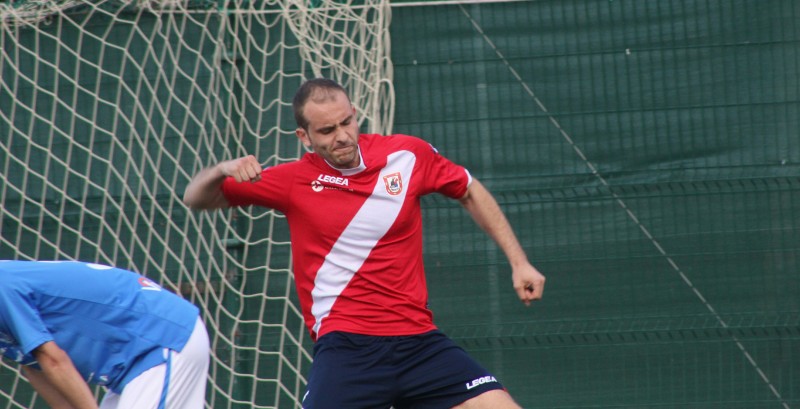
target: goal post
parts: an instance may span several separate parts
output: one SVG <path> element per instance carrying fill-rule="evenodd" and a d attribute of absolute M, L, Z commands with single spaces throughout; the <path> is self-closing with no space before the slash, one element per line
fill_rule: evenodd
<path fill-rule="evenodd" d="M 0 247 L 0 259 L 73 259 L 104 263 L 137 271 L 159 281 L 199 306 L 210 333 L 213 352 L 207 395 L 207 408 L 299 408 L 311 359 L 310 341 L 297 303 L 292 275 L 288 230 L 282 214 L 266 209 L 235 209 L 211 212 L 192 212 L 182 204 L 181 196 L 192 175 L 215 162 L 253 153 L 265 167 L 299 158 L 305 150 L 294 134 L 291 98 L 304 79 L 326 75 L 349 88 L 363 131 L 390 134 L 394 108 L 389 30 L 391 15 L 388 0 L 339 1 L 325 0 L 232 0 L 23 0 L 0 4 Z M 29 408 L 44 407 L 12 362 L 0 362 L 0 408 Z"/>

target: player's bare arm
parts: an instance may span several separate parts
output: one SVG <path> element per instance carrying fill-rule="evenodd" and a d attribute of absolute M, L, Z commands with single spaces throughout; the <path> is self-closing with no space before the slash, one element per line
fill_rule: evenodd
<path fill-rule="evenodd" d="M 52 409 L 75 409 L 59 391 L 52 385 L 47 380 L 42 372 L 31 367 L 23 365 L 21 369 L 25 376 L 36 391 Z"/>
<path fill-rule="evenodd" d="M 28 367 L 23 368 L 29 381 L 34 388 L 53 409 L 97 409 L 98 405 L 89 387 L 75 367 L 68 355 L 54 341 L 49 341 L 36 348 L 32 353 L 42 370 L 41 371 Z"/>
<path fill-rule="evenodd" d="M 263 168 L 253 155 L 249 155 L 240 158 L 222 162 L 201 171 L 195 176 L 186 188 L 183 198 L 184 203 L 192 209 L 216 209 L 228 207 L 229 203 L 221 192 L 220 188 L 226 177 L 231 176 L 238 182 L 248 181 L 253 182 L 259 180 Z"/>
<path fill-rule="evenodd" d="M 522 302 L 529 306 L 532 301 L 541 299 L 544 290 L 545 278 L 529 261 L 510 225 L 495 199 L 491 194 L 477 179 L 473 179 L 465 195 L 458 200 L 470 214 L 477 224 L 495 241 L 505 254 L 512 268 L 512 280 L 515 291 Z"/>

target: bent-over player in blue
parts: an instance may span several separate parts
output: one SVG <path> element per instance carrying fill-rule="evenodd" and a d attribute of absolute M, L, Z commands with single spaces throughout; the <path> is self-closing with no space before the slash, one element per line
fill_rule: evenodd
<path fill-rule="evenodd" d="M 198 308 L 143 276 L 130 271 L 98 264 L 67 261 L 12 261 L 0 260 L 0 354 L 23 365 L 22 370 L 32 385 L 51 407 L 99 408 L 89 384 L 107 387 L 100 409 L 203 408 L 209 358 L 209 341 L 205 326 L 200 320 Z"/>

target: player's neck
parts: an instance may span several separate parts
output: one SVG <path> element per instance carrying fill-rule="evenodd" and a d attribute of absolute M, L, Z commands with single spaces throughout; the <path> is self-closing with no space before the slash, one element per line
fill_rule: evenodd
<path fill-rule="evenodd" d="M 361 172 L 366 169 L 366 166 L 361 152 L 360 145 L 358 148 L 358 165 L 348 168 L 341 168 L 334 165 L 329 162 L 323 158 L 326 164 L 332 168 L 340 172 L 345 176 L 350 176 Z"/>

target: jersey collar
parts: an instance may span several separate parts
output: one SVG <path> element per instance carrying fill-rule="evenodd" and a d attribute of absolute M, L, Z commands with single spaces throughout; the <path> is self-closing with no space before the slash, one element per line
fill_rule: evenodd
<path fill-rule="evenodd" d="M 365 162 L 359 144 L 358 151 L 360 160 L 359 161 L 359 165 L 356 167 L 347 169 L 343 169 L 337 168 L 323 158 L 326 164 L 332 168 L 338 171 L 344 176 L 351 176 L 359 173 L 365 170 L 366 168 Z"/>

